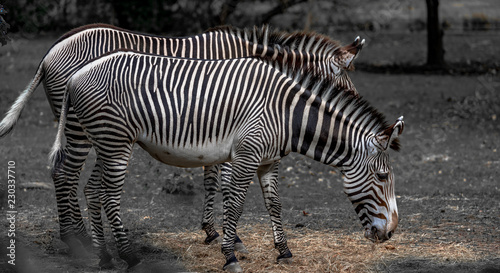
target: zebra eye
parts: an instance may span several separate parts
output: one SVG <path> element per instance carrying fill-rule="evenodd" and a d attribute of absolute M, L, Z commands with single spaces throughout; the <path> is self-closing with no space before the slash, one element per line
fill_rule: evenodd
<path fill-rule="evenodd" d="M 388 177 L 389 174 L 387 173 L 383 173 L 377 172 L 376 175 L 378 179 L 379 180 L 384 182 L 387 181 Z"/>

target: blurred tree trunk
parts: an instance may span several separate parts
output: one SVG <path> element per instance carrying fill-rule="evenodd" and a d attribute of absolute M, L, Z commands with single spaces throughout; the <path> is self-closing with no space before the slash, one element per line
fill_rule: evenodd
<path fill-rule="evenodd" d="M 7 43 L 10 39 L 7 35 L 8 30 L 10 27 L 10 25 L 3 19 L 2 15 L 5 15 L 7 12 L 4 7 L 0 4 L 0 40 L 1 46 L 3 46 L 7 44 Z"/>
<path fill-rule="evenodd" d="M 214 21 L 216 25 L 223 25 L 227 24 L 227 20 L 230 15 L 234 12 L 239 1 L 240 0 L 228 0 L 222 5 L 220 13 L 217 15 Z"/>
<path fill-rule="evenodd" d="M 313 18 L 314 14 L 313 9 L 313 1 L 315 0 L 309 0 L 309 6 L 307 10 L 307 14 L 304 26 L 304 31 L 310 31 L 313 23 Z"/>
<path fill-rule="evenodd" d="M 439 19 L 439 0 L 426 0 L 427 8 L 427 46 L 428 50 L 427 55 L 427 66 L 445 66 L 443 42 L 442 40 L 444 33 L 440 26 Z"/>

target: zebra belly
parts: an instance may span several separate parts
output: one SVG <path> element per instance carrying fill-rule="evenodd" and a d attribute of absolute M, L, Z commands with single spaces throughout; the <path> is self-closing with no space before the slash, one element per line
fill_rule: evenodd
<path fill-rule="evenodd" d="M 169 145 L 160 145 L 144 139 L 139 139 L 137 143 L 154 158 L 163 163 L 174 166 L 187 168 L 207 166 L 229 161 L 231 160 L 232 146 L 233 146 L 231 141 L 218 142 L 214 143 L 210 143 L 200 146 L 196 146 L 190 145 L 174 147 Z"/>

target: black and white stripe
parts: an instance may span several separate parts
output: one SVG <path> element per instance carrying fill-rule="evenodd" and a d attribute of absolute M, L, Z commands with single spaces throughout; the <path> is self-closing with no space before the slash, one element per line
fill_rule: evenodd
<path fill-rule="evenodd" d="M 205 59 L 225 59 L 256 55 L 268 59 L 278 59 L 283 68 L 308 69 L 325 78 L 331 78 L 346 91 L 357 92 L 345 71 L 351 68 L 353 60 L 364 45 L 358 38 L 353 44 L 342 47 L 327 37 L 313 33 L 290 33 L 271 31 L 266 27 L 243 30 L 227 27 L 215 28 L 203 34 L 190 37 L 169 38 L 132 32 L 108 25 L 94 24 L 78 28 L 63 35 L 51 48 L 41 61 L 34 79 L 17 100 L 0 124 L 0 136 L 7 134 L 14 126 L 22 110 L 39 83 L 43 80 L 50 105 L 55 116 L 59 116 L 64 90 L 68 77 L 81 65 L 90 60 L 116 49 L 122 48 L 163 55 Z M 56 191 L 61 237 L 73 249 L 79 245 L 74 237 L 86 244 L 90 243 L 81 215 L 76 196 L 79 174 L 90 150 L 91 146 L 72 110 L 70 108 L 65 133 L 68 140 L 64 151 L 66 160 L 62 163 L 63 172 L 54 172 L 53 177 Z M 100 218 L 98 189 L 100 184 L 101 168 L 97 161 L 85 191 L 92 217 L 98 222 Z M 207 187 L 208 193 L 205 203 L 203 225 L 208 237 L 214 237 L 216 233 L 213 224 L 213 197 L 216 186 L 210 186 L 209 181 L 218 182 L 208 178 Z M 273 48 L 277 46 L 287 49 L 281 55 Z M 229 167 L 222 168 L 223 176 L 228 176 Z M 102 227 L 92 226 L 92 228 L 102 229 Z M 211 171 L 219 171 L 216 167 Z"/>
<path fill-rule="evenodd" d="M 390 238 L 397 225 L 397 211 L 394 194 L 393 177 L 386 150 L 390 147 L 397 148 L 396 139 L 403 130 L 402 118 L 389 127 L 381 115 L 364 101 L 335 87 L 333 82 L 292 70 L 282 71 L 258 58 L 245 58 L 213 61 L 162 57 L 135 52 L 119 51 L 100 58 L 84 66 L 68 80 L 68 97 L 103 165 L 101 199 L 117 240 L 120 256 L 132 266 L 138 262 L 129 245 L 119 214 L 120 193 L 132 147 L 136 142 L 153 156 L 164 163 L 184 167 L 198 167 L 232 161 L 233 167 L 230 182 L 223 185 L 224 203 L 224 238 L 222 247 L 226 260 L 226 267 L 237 272 L 239 267 L 233 251 L 236 225 L 242 210 L 247 188 L 255 172 L 259 175 L 266 202 L 272 220 L 275 243 L 280 253 L 279 260 L 291 257 L 281 225 L 281 205 L 275 189 L 277 179 L 275 175 L 280 158 L 291 152 L 298 152 L 325 164 L 339 168 L 345 176 L 345 190 L 366 230 L 365 234 L 369 239 L 382 241 Z M 56 170 L 61 159 L 61 137 L 66 115 L 62 115 L 57 140 L 52 150 Z"/>

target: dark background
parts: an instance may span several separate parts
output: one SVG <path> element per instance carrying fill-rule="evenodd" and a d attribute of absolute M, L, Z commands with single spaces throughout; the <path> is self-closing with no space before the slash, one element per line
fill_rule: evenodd
<path fill-rule="evenodd" d="M 425 30 L 426 18 L 426 0 L 414 1 L 364 1 L 358 0 L 346 1 L 334 0 L 330 1 L 312 0 L 244 0 L 240 1 L 230 0 L 148 0 L 140 1 L 90 0 L 86 1 L 76 0 L 15 0 L 5 0 L 1 2 L 9 14 L 4 17 L 11 26 L 11 33 L 21 32 L 27 34 L 39 34 L 43 32 L 66 31 L 70 28 L 93 22 L 107 23 L 138 31 L 172 35 L 185 35 L 197 33 L 218 24 L 230 24 L 240 27 L 250 26 L 257 24 L 268 23 L 286 30 L 313 29 L 323 33 L 346 30 L 398 30 L 421 31 Z M 441 1 L 440 8 L 441 22 L 446 30 L 498 30 L 500 26 L 498 14 L 500 7 L 495 0 L 465 1 Z"/>
<path fill-rule="evenodd" d="M 288 267 L 271 267 L 276 255 L 269 235 L 271 231 L 257 181 L 250 186 L 240 226 L 255 231 L 241 234 L 247 241 L 252 254 L 241 264 L 245 269 L 255 262 L 254 272 L 295 272 L 302 263 L 320 266 L 338 265 L 341 272 L 498 272 L 500 263 L 500 55 L 500 3 L 495 0 L 469 1 L 440 1 L 438 33 L 443 33 L 444 64 L 428 66 L 427 6 L 425 0 L 327 1 L 312 0 L 306 1 L 124 1 L 28 0 L 0 1 L 6 11 L 1 12 L 0 37 L 6 44 L 0 48 L 0 115 L 4 114 L 32 78 L 41 59 L 58 37 L 73 28 L 90 23 L 108 23 L 133 30 L 171 36 L 192 35 L 222 23 L 245 27 L 267 23 L 273 27 L 288 31 L 311 30 L 328 35 L 344 44 L 351 43 L 357 35 L 367 41 L 355 64 L 357 70 L 349 73 L 360 94 L 392 122 L 403 114 L 406 127 L 401 138 L 402 150 L 390 154 L 395 176 L 400 223 L 394 238 L 389 241 L 396 249 L 387 251 L 383 244 L 376 250 L 363 238 L 361 225 L 342 190 L 341 177 L 330 168 L 298 155 L 291 155 L 283 159 L 280 174 L 280 193 L 283 203 L 283 220 L 297 261 Z M 171 250 L 181 257 L 185 267 L 192 271 L 215 272 L 223 266 L 220 251 L 216 246 L 203 254 L 220 259 L 209 266 L 200 266 L 187 255 L 188 250 L 203 248 L 200 228 L 203 194 L 202 169 L 181 169 L 161 164 L 136 146 L 131 160 L 122 198 L 123 219 L 141 258 L 149 263 L 169 261 Z M 53 116 L 44 93 L 39 86 L 12 132 L 0 141 L 0 169 L 6 169 L 8 161 L 16 161 L 19 246 L 23 267 L 9 268 L 21 272 L 98 272 L 96 257 L 90 261 L 72 258 L 59 238 L 55 200 L 47 156 L 55 137 L 57 123 Z M 322 259 L 301 253 L 307 243 L 302 241 L 308 233 L 328 242 L 337 237 L 340 248 L 330 248 Z M 262 237 L 268 251 L 264 262 L 258 259 L 250 234 Z M 176 239 L 167 247 L 165 234 L 199 234 L 193 245 L 186 245 L 187 239 Z M 5 172 L 0 172 L 0 207 L 5 211 L 6 201 Z M 347 242 L 357 242 L 359 257 L 341 253 Z M 83 188 L 96 155 L 90 155 L 79 185 Z M 0 256 L 5 257 L 4 231 L 1 235 Z M 219 195 L 216 208 L 220 217 L 222 208 Z M 3 257 L 0 261 L 0 273 L 7 266 Z M 152 235 L 163 236 L 161 240 L 150 240 Z M 266 228 L 253 228 L 256 221 Z M 81 208 L 86 207 L 81 191 Z M 4 227 L 6 218 L 1 215 L 0 222 Z M 368 263 L 362 259 L 374 255 Z M 331 253 L 337 260 L 327 259 Z M 309 247 L 319 249 L 323 244 Z"/>
<path fill-rule="evenodd" d="M 454 52 L 446 37 L 456 35 L 462 36 L 477 32 L 495 34 L 500 28 L 500 5 L 493 0 L 470 1 L 440 1 L 436 0 L 404 1 L 367 1 L 355 0 L 351 1 L 291 0 L 165 0 L 124 1 L 112 0 L 99 1 L 63 0 L 58 1 L 42 0 L 7 0 L 0 3 L 4 5 L 3 20 L 0 25 L 0 41 L 6 43 L 5 32 L 12 33 L 13 37 L 34 38 L 43 35 L 57 35 L 84 24 L 100 22 L 116 25 L 126 29 L 163 35 L 182 36 L 196 34 L 216 25 L 229 24 L 239 27 L 250 27 L 254 25 L 269 24 L 275 28 L 291 31 L 300 30 L 312 30 L 338 38 L 338 33 L 349 32 L 356 32 L 369 41 L 383 34 L 404 34 L 408 36 L 423 35 L 426 39 L 418 39 L 420 43 L 402 51 L 409 55 L 393 60 L 383 60 L 384 69 L 394 69 L 394 65 L 408 73 L 421 70 L 420 64 L 437 64 L 440 71 L 445 63 L 454 65 L 445 67 L 459 73 L 487 72 L 489 68 L 499 69 L 498 58 L 492 58 L 487 54 L 481 58 L 475 58 L 466 51 Z M 362 60 L 363 69 L 372 69 L 363 66 L 367 63 L 380 65 L 379 60 Z M 416 48 L 423 51 L 424 56 L 413 56 L 409 53 Z M 444 52 L 444 58 L 435 54 Z M 5 21 L 11 28 L 6 29 Z M 395 36 L 388 39 L 399 40 Z M 440 13 L 432 15 L 433 10 Z"/>

